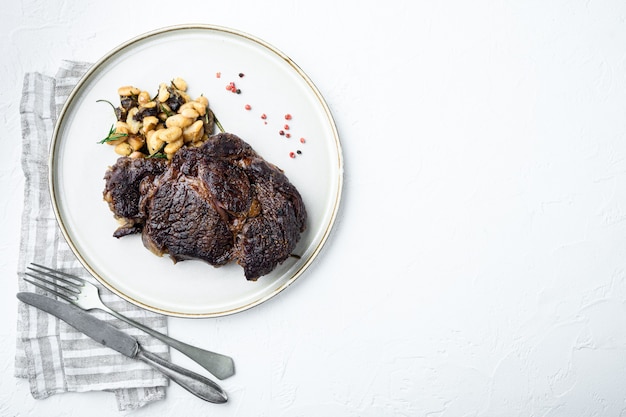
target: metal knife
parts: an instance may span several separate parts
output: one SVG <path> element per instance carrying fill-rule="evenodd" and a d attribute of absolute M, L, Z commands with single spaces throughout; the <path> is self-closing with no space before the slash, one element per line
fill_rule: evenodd
<path fill-rule="evenodd" d="M 79 308 L 69 304 L 60 302 L 49 297 L 27 292 L 19 292 L 16 297 L 21 301 L 51 314 L 59 318 L 96 341 L 128 357 L 141 360 L 164 374 L 190 392 L 202 399 L 214 403 L 225 403 L 228 398 L 226 392 L 217 384 L 213 381 L 200 375 L 169 362 L 154 354 L 143 349 L 135 339 L 111 325 L 99 319 Z"/>

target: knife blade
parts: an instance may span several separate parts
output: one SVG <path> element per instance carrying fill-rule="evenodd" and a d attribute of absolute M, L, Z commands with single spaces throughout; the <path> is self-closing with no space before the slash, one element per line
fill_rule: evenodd
<path fill-rule="evenodd" d="M 156 355 L 143 349 L 137 340 L 111 325 L 75 306 L 55 300 L 49 297 L 29 292 L 19 292 L 16 297 L 21 301 L 44 311 L 57 317 L 101 344 L 110 348 L 128 357 L 140 360 L 144 362 L 163 373 L 188 391 L 202 399 L 214 403 L 225 403 L 228 398 L 226 392 L 215 382 L 205 377 L 167 361 Z"/>

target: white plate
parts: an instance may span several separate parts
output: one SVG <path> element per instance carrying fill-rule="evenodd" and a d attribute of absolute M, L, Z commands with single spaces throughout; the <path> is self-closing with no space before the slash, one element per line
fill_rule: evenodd
<path fill-rule="evenodd" d="M 194 25 L 170 27 L 143 35 L 122 45 L 105 56 L 88 72 L 73 91 L 63 109 L 54 132 L 50 160 L 50 186 L 54 209 L 64 235 L 82 264 L 104 285 L 128 301 L 155 312 L 180 317 L 214 317 L 242 311 L 266 301 L 284 289 L 300 276 L 319 253 L 329 234 L 338 210 L 342 190 L 343 166 L 341 148 L 335 124 L 323 97 L 305 73 L 283 53 L 259 39 L 234 30 L 216 26 Z M 307 227 L 294 253 L 301 255 L 300 259 L 290 258 L 270 274 L 254 282 L 246 281 L 241 267 L 233 263 L 217 269 L 199 261 L 186 261 L 175 264 L 167 256 L 159 258 L 144 248 L 139 235 L 116 239 L 111 236 L 118 225 L 102 197 L 104 171 L 118 159 L 111 146 L 98 144 L 115 120 L 111 107 L 96 100 L 104 99 L 119 104 L 118 87 L 131 84 L 154 94 L 160 82 L 167 82 L 176 77 L 183 77 L 188 83 L 191 97 L 204 95 L 226 131 L 236 134 L 252 145 L 261 156 L 280 167 L 301 193 L 309 215 Z M 242 94 L 234 94 L 225 89 L 230 81 L 235 82 Z M 291 138 L 279 135 L 287 122 Z M 284 114 L 292 114 L 292 120 L 285 121 Z M 298 151 L 302 152 L 292 159 L 289 153 Z M 247 103 L 252 110 L 244 110 Z M 304 145 L 298 140 L 305 137 Z"/>

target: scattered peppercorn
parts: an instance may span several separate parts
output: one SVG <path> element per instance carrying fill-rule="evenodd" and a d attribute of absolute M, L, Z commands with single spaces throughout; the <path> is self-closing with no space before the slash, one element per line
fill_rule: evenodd
<path fill-rule="evenodd" d="M 244 77 L 244 74 L 243 73 L 239 73 L 238 75 L 240 78 Z"/>
<path fill-rule="evenodd" d="M 298 150 L 296 151 L 298 155 L 301 155 L 302 154 L 301 150 Z"/>
<path fill-rule="evenodd" d="M 300 139 L 300 143 L 304 144 L 306 142 L 305 138 L 301 137 Z"/>
<path fill-rule="evenodd" d="M 290 138 L 292 136 L 288 133 L 285 134 L 286 138 Z"/>
<path fill-rule="evenodd" d="M 291 158 L 295 158 L 296 156 L 297 155 L 293 152 L 290 152 L 289 155 Z"/>
<path fill-rule="evenodd" d="M 285 130 L 289 130 L 289 125 L 287 124 L 285 124 L 284 127 Z"/>
<path fill-rule="evenodd" d="M 265 120 L 267 117 L 268 116 L 264 113 L 260 116 L 262 117 L 260 118 Z"/>
<path fill-rule="evenodd" d="M 248 104 L 246 104 L 245 107 L 246 110 L 251 110 L 251 106 Z"/>
<path fill-rule="evenodd" d="M 291 114 L 286 114 L 285 117 L 286 120 L 291 120 L 292 118 Z"/>
<path fill-rule="evenodd" d="M 226 86 L 226 90 L 230 91 L 233 93 L 240 94 L 241 92 L 241 90 L 237 88 L 234 82 L 229 82 Z"/>
<path fill-rule="evenodd" d="M 221 78 L 221 72 L 217 72 L 216 74 L 216 78 Z"/>
<path fill-rule="evenodd" d="M 286 133 L 282 130 L 280 130 L 279 133 L 279 135 L 284 136 L 285 134 Z"/>

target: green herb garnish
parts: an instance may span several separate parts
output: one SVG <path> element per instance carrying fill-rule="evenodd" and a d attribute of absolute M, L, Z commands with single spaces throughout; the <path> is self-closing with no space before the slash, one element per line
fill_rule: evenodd
<path fill-rule="evenodd" d="M 172 87 L 173 86 L 176 90 L 183 91 L 175 84 L 174 80 L 171 80 L 170 82 Z"/>
<path fill-rule="evenodd" d="M 225 131 L 221 124 L 213 112 L 213 115 L 214 121 L 216 125 L 220 131 L 221 133 L 225 133 Z"/>
<path fill-rule="evenodd" d="M 112 125 L 107 136 L 97 143 L 102 144 L 114 141 L 124 137 L 127 137 L 129 135 L 126 133 L 116 133 L 115 130 L 114 125 Z"/>
<path fill-rule="evenodd" d="M 169 117 L 175 114 L 166 103 L 162 103 L 160 102 L 158 103 L 161 111 L 166 114 L 167 117 Z"/>
<path fill-rule="evenodd" d="M 110 101 L 104 99 L 98 99 L 100 100 L 96 100 L 96 102 L 102 102 L 107 103 L 113 108 L 114 112 L 116 108 Z"/>

